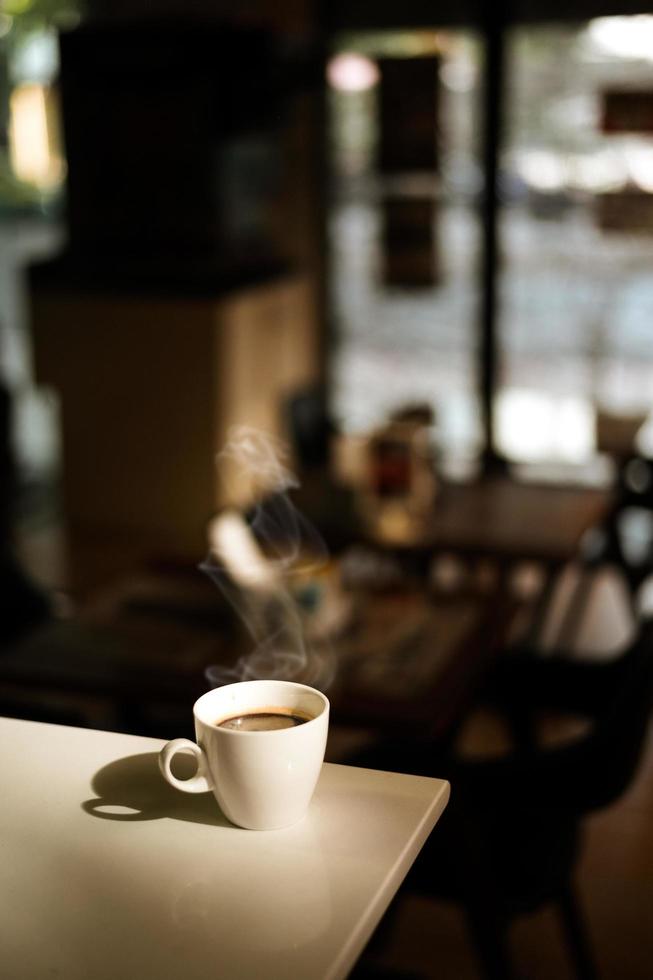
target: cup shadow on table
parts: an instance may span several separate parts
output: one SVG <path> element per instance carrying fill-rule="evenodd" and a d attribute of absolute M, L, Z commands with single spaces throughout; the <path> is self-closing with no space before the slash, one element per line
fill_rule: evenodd
<path fill-rule="evenodd" d="M 139 821 L 169 818 L 217 826 L 233 827 L 220 810 L 212 793 L 190 794 L 175 789 L 166 782 L 160 772 L 158 764 L 158 752 L 148 752 L 120 758 L 100 768 L 91 779 L 91 787 L 96 797 L 85 801 L 80 805 L 87 814 L 101 819 L 119 821 Z M 193 760 L 180 754 L 175 761 L 175 774 L 185 779 L 195 771 L 195 764 Z"/>

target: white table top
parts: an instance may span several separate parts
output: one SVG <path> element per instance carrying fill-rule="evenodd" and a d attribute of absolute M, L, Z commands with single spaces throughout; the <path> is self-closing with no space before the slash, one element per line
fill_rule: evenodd
<path fill-rule="evenodd" d="M 160 740 L 0 718 L 0 869 L 2 974 L 15 980 L 89 980 L 170 980 L 275 978 L 309 980 L 346 977 L 447 803 L 450 786 L 439 780 L 325 764 L 308 816 L 293 828 L 259 833 L 235 828 L 223 818 L 211 794 L 189 795 L 170 788 L 158 773 L 156 754 L 163 744 Z"/>

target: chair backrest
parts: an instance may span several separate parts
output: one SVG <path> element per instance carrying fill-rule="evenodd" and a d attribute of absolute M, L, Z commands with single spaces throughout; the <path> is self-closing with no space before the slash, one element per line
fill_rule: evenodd
<path fill-rule="evenodd" d="M 593 659 L 605 659 L 619 653 L 631 645 L 637 631 L 637 617 L 633 602 L 631 586 L 618 566 L 606 562 L 589 567 L 581 560 L 577 560 L 564 567 L 557 576 L 536 634 L 530 644 L 543 653 L 553 653 L 564 650 L 571 655 Z"/>
<path fill-rule="evenodd" d="M 569 750 L 570 756 L 568 795 L 575 800 L 579 812 L 585 812 L 605 806 L 618 799 L 631 783 L 643 753 L 653 701 L 653 620 L 644 620 L 631 647 L 613 665 L 613 678 L 614 694 L 609 698 L 604 711 L 597 719 L 592 731 L 576 747 Z"/>
<path fill-rule="evenodd" d="M 634 597 L 645 579 L 653 573 L 653 461 L 640 456 L 633 456 L 622 462 L 618 472 L 613 506 L 601 526 L 594 530 L 594 541 L 589 535 L 590 547 L 584 557 L 587 565 L 610 562 L 620 569 Z"/>
<path fill-rule="evenodd" d="M 532 642 L 541 649 L 566 649 L 573 652 L 602 654 L 608 649 L 620 648 L 628 642 L 642 608 L 641 598 L 644 586 L 653 576 L 653 461 L 637 456 L 624 461 L 619 470 L 612 505 L 601 523 L 588 529 L 581 542 L 576 559 L 561 571 L 548 599 L 545 613 L 540 615 L 537 630 Z"/>

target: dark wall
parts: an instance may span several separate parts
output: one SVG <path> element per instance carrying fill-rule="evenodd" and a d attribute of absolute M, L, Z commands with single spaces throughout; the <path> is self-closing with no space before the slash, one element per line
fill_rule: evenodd
<path fill-rule="evenodd" d="M 581 21 L 601 16 L 651 13 L 651 4 L 643 0 L 503 0 L 421 0 L 404 0 L 400 3 L 374 0 L 337 0 L 329 6 L 331 24 L 334 29 L 384 29 L 435 26 L 448 26 L 481 24 L 503 12 L 509 22 Z"/>

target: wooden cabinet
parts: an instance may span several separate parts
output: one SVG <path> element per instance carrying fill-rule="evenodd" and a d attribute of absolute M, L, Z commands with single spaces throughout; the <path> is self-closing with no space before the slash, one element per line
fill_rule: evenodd
<path fill-rule="evenodd" d="M 287 396 L 317 378 L 319 353 L 312 290 L 304 279 L 289 277 L 210 298 L 107 293 L 38 286 L 30 291 L 36 383 L 52 387 L 59 397 L 62 441 L 62 482 L 65 519 L 72 543 L 104 542 L 115 551 L 118 567 L 139 558 L 176 558 L 196 562 L 205 557 L 207 520 L 226 500 L 226 486 L 237 503 L 248 491 L 239 475 L 215 464 L 231 425 L 249 425 L 282 436 L 282 407 Z"/>

